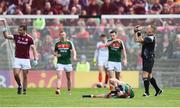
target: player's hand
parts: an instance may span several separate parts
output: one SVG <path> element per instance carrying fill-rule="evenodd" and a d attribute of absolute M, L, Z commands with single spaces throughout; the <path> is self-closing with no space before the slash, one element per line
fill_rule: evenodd
<path fill-rule="evenodd" d="M 96 58 L 93 58 L 93 65 L 96 66 Z"/>
<path fill-rule="evenodd" d="M 123 63 L 126 67 L 127 65 L 127 59 L 123 59 Z"/>
<path fill-rule="evenodd" d="M 32 63 L 31 63 L 33 67 L 37 66 L 38 65 L 38 61 L 36 60 L 32 60 Z"/>
<path fill-rule="evenodd" d="M 60 57 L 61 57 L 61 54 L 58 54 L 55 56 Z"/>
<path fill-rule="evenodd" d="M 140 26 L 138 24 L 136 27 L 135 25 L 134 32 L 134 33 L 138 33 L 136 32 L 140 31 Z"/>
<path fill-rule="evenodd" d="M 106 97 L 107 98 L 111 98 L 112 97 L 111 92 L 107 94 Z"/>

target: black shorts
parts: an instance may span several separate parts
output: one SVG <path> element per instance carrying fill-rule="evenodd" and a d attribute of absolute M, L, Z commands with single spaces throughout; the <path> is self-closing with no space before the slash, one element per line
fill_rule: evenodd
<path fill-rule="evenodd" d="M 152 71 L 152 70 L 154 63 L 154 57 L 150 57 L 152 58 L 146 58 L 148 59 L 143 58 L 143 71 L 145 71 L 149 73 L 153 72 Z"/>

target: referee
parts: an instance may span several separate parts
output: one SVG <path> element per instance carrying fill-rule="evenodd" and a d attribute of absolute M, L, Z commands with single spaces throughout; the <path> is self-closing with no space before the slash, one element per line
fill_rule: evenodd
<path fill-rule="evenodd" d="M 155 26 L 151 25 L 148 25 L 145 30 L 146 36 L 144 37 L 141 35 L 140 26 L 136 26 L 134 30 L 135 33 L 134 38 L 137 43 L 141 43 L 142 45 L 142 51 L 141 55 L 143 62 L 143 75 L 142 75 L 144 83 L 145 91 L 146 92 L 142 95 L 148 97 L 150 95 L 149 92 L 149 84 L 151 83 L 155 90 L 156 91 L 155 96 L 157 96 L 161 94 L 162 94 L 163 90 L 161 90 L 158 86 L 154 77 L 152 77 L 152 70 L 154 63 L 155 53 L 154 48 L 155 50 L 155 30 L 156 30 Z"/>

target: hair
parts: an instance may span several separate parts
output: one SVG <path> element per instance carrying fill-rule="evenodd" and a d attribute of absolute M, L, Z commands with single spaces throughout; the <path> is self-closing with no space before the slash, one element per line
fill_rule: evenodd
<path fill-rule="evenodd" d="M 108 37 L 104 34 L 101 34 L 100 36 L 101 38 L 104 37 Z"/>
<path fill-rule="evenodd" d="M 60 33 L 64 33 L 66 32 L 62 30 L 58 33 L 62 34 Z"/>
<path fill-rule="evenodd" d="M 151 27 L 154 31 L 155 33 L 156 29 L 156 26 L 154 25 L 150 25 Z"/>
<path fill-rule="evenodd" d="M 111 34 L 112 33 L 116 33 L 114 34 L 118 33 L 114 30 L 111 30 L 110 33 Z"/>
<path fill-rule="evenodd" d="M 19 28 L 23 28 L 24 31 L 27 31 L 27 26 L 25 25 L 20 25 Z"/>

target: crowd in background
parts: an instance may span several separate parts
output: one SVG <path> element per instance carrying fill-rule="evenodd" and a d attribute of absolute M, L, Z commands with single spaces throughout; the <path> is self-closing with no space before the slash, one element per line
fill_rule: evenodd
<path fill-rule="evenodd" d="M 24 20 L 10 19 L 7 20 L 9 25 L 11 25 L 11 33 L 16 33 L 18 28 L 18 24 L 22 23 L 23 25 L 24 23 L 28 24 L 28 32 L 32 35 L 34 39 L 39 53 L 40 61 L 42 61 L 44 67 L 40 68 L 52 69 L 54 63 L 53 58 L 52 52 L 54 49 L 54 44 L 58 41 L 59 31 L 64 30 L 67 34 L 68 38 L 74 42 L 75 46 L 78 51 L 84 51 L 88 61 L 91 62 L 93 58 L 93 54 L 92 50 L 94 50 L 100 35 L 103 34 L 109 35 L 109 31 L 113 29 L 117 31 L 119 38 L 124 41 L 127 51 L 129 64 L 129 68 L 140 68 L 141 64 L 140 49 L 140 45 L 135 43 L 133 37 L 133 32 L 134 34 L 133 28 L 138 24 L 144 26 L 148 24 L 153 24 L 157 25 L 156 38 L 157 42 L 156 47 L 156 59 L 167 59 L 180 58 L 180 23 L 178 23 L 180 19 L 144 19 L 140 20 L 134 19 L 104 19 L 92 18 L 86 19 L 80 18 L 82 19 L 44 19 L 43 23 L 34 24 L 37 19 L 28 19 Z M 3 39 L 1 46 L 3 50 Z M 78 56 L 83 53 L 78 52 Z M 141 32 L 144 34 L 144 31 Z M 90 54 L 91 56 L 87 55 Z"/>
<path fill-rule="evenodd" d="M 179 14 L 180 12 L 180 0 L 0 0 L 0 14 L 7 15 L 34 15 L 38 14 L 49 15 L 60 15 L 58 14 L 65 15 L 69 14 L 74 15 L 91 15 L 112 14 L 120 14 L 118 15 L 125 14 L 175 14 Z"/>
<path fill-rule="evenodd" d="M 28 25 L 28 31 L 33 37 L 37 46 L 37 50 L 39 51 L 40 62 L 41 60 L 44 66 L 40 68 L 52 69 L 54 62 L 55 62 L 53 58 L 52 53 L 54 45 L 58 38 L 59 31 L 63 30 L 67 32 L 68 38 L 74 42 L 78 51 L 80 49 L 86 51 L 92 50 L 92 46 L 96 47 L 95 46 L 101 34 L 108 34 L 110 30 L 116 30 L 118 34 L 118 37 L 124 41 L 127 51 L 129 64 L 129 68 L 140 68 L 141 64 L 140 49 L 140 45 L 136 44 L 133 39 L 133 29 L 136 24 L 140 25 L 145 26 L 149 24 L 153 24 L 157 26 L 157 31 L 156 58 L 161 59 L 180 58 L 180 19 L 174 19 L 172 18 L 164 19 L 105 19 L 91 18 L 69 19 L 57 19 L 59 18 L 51 19 L 38 18 L 36 19 L 17 19 L 7 19 L 7 21 L 10 26 L 11 33 L 16 33 L 18 25 L 24 24 Z M 48 15 L 60 14 L 83 15 L 89 15 L 112 14 L 175 14 L 180 14 L 180 0 L 0 0 L 0 14 L 7 15 L 39 15 L 43 14 Z M 2 55 L 3 53 L 5 45 L 5 41 L 0 37 L 1 46 L 0 50 Z M 93 57 L 93 52 L 91 56 L 85 55 L 90 63 Z"/>

